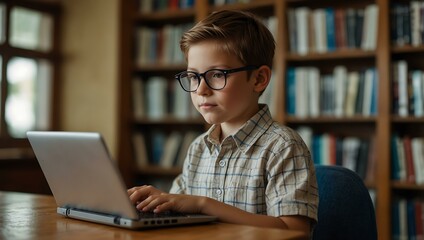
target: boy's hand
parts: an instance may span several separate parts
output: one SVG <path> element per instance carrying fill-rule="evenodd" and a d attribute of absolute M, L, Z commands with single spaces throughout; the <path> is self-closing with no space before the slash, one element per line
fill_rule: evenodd
<path fill-rule="evenodd" d="M 200 213 L 202 201 L 202 197 L 180 194 L 169 194 L 155 188 L 155 187 L 148 185 L 134 187 L 127 190 L 130 200 L 136 207 L 138 209 L 142 211 L 152 211 L 158 213 L 168 211 L 175 211 L 189 213 Z"/>
<path fill-rule="evenodd" d="M 148 197 L 142 201 L 136 206 L 138 210 L 145 211 L 152 211 L 158 213 L 168 211 L 172 211 L 188 213 L 201 213 L 201 208 L 202 202 L 203 197 L 181 194 L 174 194 L 162 193 L 158 195 L 152 195 Z"/>
<path fill-rule="evenodd" d="M 148 185 L 142 185 L 144 186 L 139 186 L 128 189 L 127 192 L 129 196 L 130 200 L 133 204 L 138 204 L 147 198 L 152 195 L 158 195 L 164 193 L 163 191 L 159 190 L 152 186 Z"/>

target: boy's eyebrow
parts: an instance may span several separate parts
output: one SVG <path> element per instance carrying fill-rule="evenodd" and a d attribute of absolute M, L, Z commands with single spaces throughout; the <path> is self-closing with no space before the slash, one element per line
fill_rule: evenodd
<path fill-rule="evenodd" d="M 212 69 L 228 69 L 233 68 L 227 65 L 214 65 L 209 67 L 208 67 L 206 71 Z M 187 67 L 187 70 L 189 71 L 200 72 L 195 68 L 193 68 Z"/>

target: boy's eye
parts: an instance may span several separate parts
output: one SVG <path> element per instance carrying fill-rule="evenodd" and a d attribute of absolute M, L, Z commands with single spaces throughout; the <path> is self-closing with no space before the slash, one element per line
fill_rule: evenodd
<path fill-rule="evenodd" d="M 193 81 L 197 81 L 197 76 L 194 74 L 188 74 L 187 77 L 188 80 Z"/>
<path fill-rule="evenodd" d="M 224 78 L 224 74 L 221 72 L 217 72 L 219 71 L 215 72 L 214 72 L 212 76 L 212 78 L 217 79 L 219 79 Z"/>

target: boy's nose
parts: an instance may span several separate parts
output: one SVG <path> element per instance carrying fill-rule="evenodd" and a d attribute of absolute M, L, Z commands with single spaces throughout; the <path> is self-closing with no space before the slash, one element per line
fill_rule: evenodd
<path fill-rule="evenodd" d="M 207 84 L 206 83 L 205 79 L 202 77 L 198 87 L 196 91 L 197 94 L 200 95 L 204 95 L 208 94 L 211 90 Z"/>

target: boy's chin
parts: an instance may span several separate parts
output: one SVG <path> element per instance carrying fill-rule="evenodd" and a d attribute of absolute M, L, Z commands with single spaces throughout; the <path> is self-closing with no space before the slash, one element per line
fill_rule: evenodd
<path fill-rule="evenodd" d="M 214 124 L 219 124 L 222 122 L 217 119 L 213 117 L 209 116 L 206 114 L 207 115 L 202 115 L 207 124 L 213 125 Z"/>

